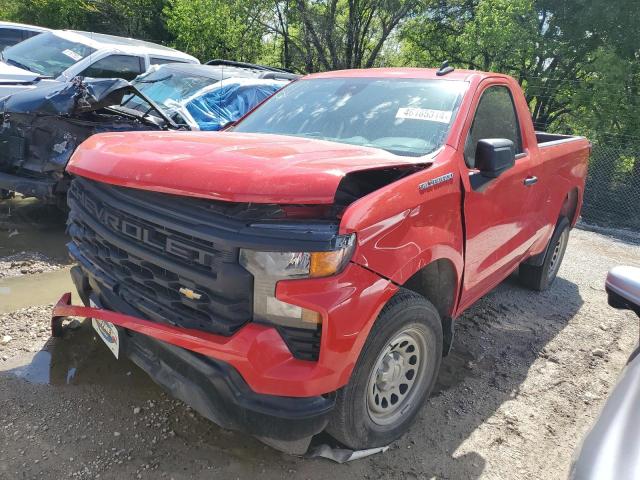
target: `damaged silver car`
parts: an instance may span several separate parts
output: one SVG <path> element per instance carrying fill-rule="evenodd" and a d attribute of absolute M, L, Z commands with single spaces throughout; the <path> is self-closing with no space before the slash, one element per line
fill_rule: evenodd
<path fill-rule="evenodd" d="M 22 92 L 0 99 L 0 198 L 10 198 L 16 192 L 28 197 L 36 197 L 64 208 L 69 179 L 64 170 L 68 161 L 78 145 L 93 134 L 104 132 L 147 130 L 220 130 L 241 117 L 259 103 L 297 76 L 279 70 L 258 66 L 237 67 L 222 64 L 214 66 L 172 63 L 155 67 L 130 83 L 121 79 L 84 79 L 79 77 L 67 83 L 57 83 Z"/>

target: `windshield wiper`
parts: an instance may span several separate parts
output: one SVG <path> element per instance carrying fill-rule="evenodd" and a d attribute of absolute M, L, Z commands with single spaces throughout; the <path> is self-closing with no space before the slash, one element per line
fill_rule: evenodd
<path fill-rule="evenodd" d="M 171 127 L 174 129 L 179 129 L 179 126 L 170 118 L 166 114 L 160 106 L 144 94 L 133 85 L 131 85 L 131 96 L 122 102 L 119 106 L 122 109 L 138 112 L 141 118 L 148 120 L 151 116 L 150 113 L 155 110 L 159 114 L 158 116 L 163 122 L 165 126 Z M 131 109 L 125 106 L 128 102 L 136 96 L 147 102 L 150 108 L 143 112 L 139 111 L 135 109 Z M 117 109 L 118 106 L 114 106 L 110 107 Z"/>
<path fill-rule="evenodd" d="M 38 72 L 36 72 L 27 66 L 23 64 L 12 59 L 11 59 L 6 58 L 6 63 L 31 72 L 40 75 Z"/>
<path fill-rule="evenodd" d="M 169 79 L 173 77 L 173 74 L 169 74 L 166 76 L 161 78 L 149 80 L 137 80 L 136 79 L 135 84 L 141 83 L 150 84 Z"/>

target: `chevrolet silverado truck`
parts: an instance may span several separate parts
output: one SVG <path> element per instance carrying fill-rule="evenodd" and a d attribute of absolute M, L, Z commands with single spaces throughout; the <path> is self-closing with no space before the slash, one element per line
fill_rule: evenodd
<path fill-rule="evenodd" d="M 357 449 L 390 444 L 407 430 L 435 385 L 442 357 L 450 351 L 456 317 L 516 270 L 525 286 L 541 291 L 554 283 L 571 229 L 579 216 L 591 145 L 585 138 L 535 133 L 525 98 L 516 80 L 504 75 L 471 71 L 395 68 L 339 71 L 310 75 L 289 84 L 224 132 L 141 132 L 97 134 L 84 142 L 75 152 L 67 169 L 74 177 L 69 191 L 68 250 L 77 263 L 71 273 L 84 306 L 74 306 L 66 293 L 53 309 L 52 334 L 63 335 L 65 317 L 88 317 L 116 357 L 128 357 L 167 390 L 222 427 L 244 431 L 288 452 L 303 452 L 313 435 L 325 430 L 346 446 Z"/>

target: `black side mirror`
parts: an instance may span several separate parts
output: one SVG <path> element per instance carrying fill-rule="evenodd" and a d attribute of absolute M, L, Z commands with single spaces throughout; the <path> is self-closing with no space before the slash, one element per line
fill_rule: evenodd
<path fill-rule="evenodd" d="M 605 287 L 608 295 L 608 301 L 609 305 L 617 309 L 623 309 L 633 311 L 640 316 L 640 268 L 625 266 L 617 266 L 610 270 L 607 276 Z"/>
<path fill-rule="evenodd" d="M 482 139 L 478 141 L 475 157 L 475 167 L 480 170 L 481 175 L 488 178 L 496 178 L 508 169 L 514 166 L 515 162 L 515 145 L 511 140 L 505 139 Z"/>

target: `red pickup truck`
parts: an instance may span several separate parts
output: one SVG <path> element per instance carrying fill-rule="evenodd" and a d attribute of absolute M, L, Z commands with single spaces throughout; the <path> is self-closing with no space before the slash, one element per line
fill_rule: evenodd
<path fill-rule="evenodd" d="M 85 307 L 71 305 L 70 293 L 63 296 L 53 312 L 53 335 L 60 335 L 64 317 L 87 316 L 116 356 L 129 356 L 158 383 L 219 425 L 251 434 L 286 451 L 303 451 L 312 435 L 325 430 L 350 448 L 386 445 L 406 431 L 433 388 L 442 358 L 451 348 L 455 317 L 517 269 L 524 284 L 539 291 L 550 286 L 559 270 L 570 230 L 579 216 L 590 148 L 586 138 L 535 133 L 524 95 L 514 78 L 484 72 L 402 68 L 340 71 L 310 75 L 285 87 L 224 133 L 142 132 L 97 134 L 82 143 L 67 168 L 74 177 L 69 195 L 69 252 L 77 262 L 71 273 Z"/>

